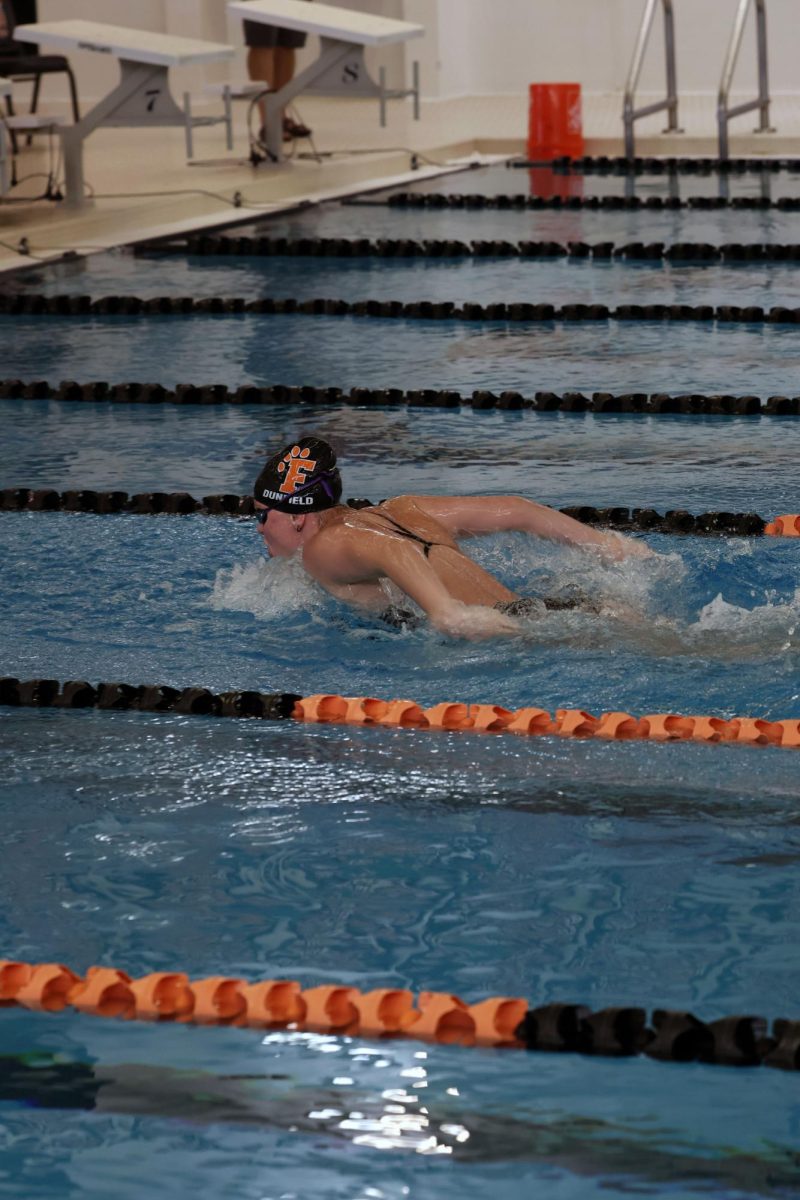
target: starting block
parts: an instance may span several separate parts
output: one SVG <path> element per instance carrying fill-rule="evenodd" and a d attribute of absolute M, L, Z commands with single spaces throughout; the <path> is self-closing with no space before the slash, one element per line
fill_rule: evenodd
<path fill-rule="evenodd" d="M 414 117 L 419 120 L 419 63 L 413 64 L 413 87 L 405 90 L 388 90 L 385 85 L 385 73 L 382 68 L 377 84 L 370 76 L 363 58 L 364 47 L 389 45 L 423 35 L 425 31 L 422 25 L 357 12 L 321 3 L 310 5 L 303 0 L 231 0 L 227 7 L 230 13 L 244 20 L 320 35 L 320 53 L 318 59 L 278 91 L 269 93 L 264 100 L 266 144 L 270 158 L 277 163 L 283 159 L 283 148 L 281 114 L 284 108 L 302 92 L 339 96 L 376 97 L 380 100 L 381 125 L 386 125 L 386 101 L 411 95 L 414 100 Z"/>
<path fill-rule="evenodd" d="M 42 45 L 51 45 L 64 50 L 87 50 L 114 56 L 120 61 L 120 83 L 78 122 L 60 129 L 64 160 L 67 207 L 79 207 L 84 203 L 83 142 L 100 125 L 123 127 L 150 126 L 185 126 L 187 136 L 187 149 L 191 149 L 191 130 L 194 125 L 216 123 L 224 118 L 209 117 L 193 118 L 177 106 L 169 90 L 168 71 L 171 66 L 210 63 L 233 58 L 234 46 L 82 20 L 65 20 L 15 26 L 15 40 Z"/>

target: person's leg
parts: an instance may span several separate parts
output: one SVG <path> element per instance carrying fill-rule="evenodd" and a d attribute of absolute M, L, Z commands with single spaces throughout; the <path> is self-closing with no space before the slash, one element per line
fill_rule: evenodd
<path fill-rule="evenodd" d="M 276 59 L 279 52 L 277 47 L 252 46 L 248 49 L 247 62 L 248 77 L 253 81 L 263 82 L 266 88 L 273 90 L 279 85 L 276 84 L 277 66 Z M 265 122 L 264 100 L 259 102 L 262 127 Z"/>
<path fill-rule="evenodd" d="M 292 80 L 295 72 L 295 49 L 278 45 L 275 50 L 275 77 L 273 85 L 275 90 L 279 90 Z"/>
<path fill-rule="evenodd" d="M 277 66 L 276 57 L 281 51 L 276 47 L 253 46 L 248 49 L 247 67 L 250 80 L 264 82 L 265 86 L 273 90 L 277 87 L 276 81 Z"/>
<path fill-rule="evenodd" d="M 295 72 L 295 48 L 277 45 L 273 47 L 250 47 L 248 53 L 247 66 L 250 79 L 262 82 L 272 91 L 278 91 L 292 80 Z M 290 119 L 284 110 L 281 115 L 285 138 L 295 136 L 307 136 L 309 132 L 304 126 L 300 126 Z M 266 118 L 264 100 L 259 103 L 261 114 L 261 125 L 265 126 Z"/>
<path fill-rule="evenodd" d="M 275 89 L 277 90 L 283 87 L 293 79 L 296 68 L 296 47 L 280 44 L 276 49 L 275 70 L 276 76 Z M 311 131 L 305 126 L 296 122 L 284 111 L 282 115 L 284 134 L 284 138 L 303 137 L 309 136 Z M 283 31 L 285 36 L 287 31 Z"/>

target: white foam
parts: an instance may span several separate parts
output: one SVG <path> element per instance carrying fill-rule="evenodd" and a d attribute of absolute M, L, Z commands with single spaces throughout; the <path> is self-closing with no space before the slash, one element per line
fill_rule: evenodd
<path fill-rule="evenodd" d="M 663 657 L 700 656 L 707 660 L 719 662 L 737 662 L 800 650 L 800 587 L 788 603 L 775 602 L 774 598 L 766 597 L 763 604 L 748 608 L 727 601 L 721 593 L 702 608 L 696 620 L 687 624 L 662 614 L 637 623 L 617 623 L 617 632 L 621 644 L 653 656 Z"/>
<path fill-rule="evenodd" d="M 700 655 L 713 661 L 737 661 L 800 650 L 800 587 L 788 601 L 768 592 L 750 608 L 729 602 L 721 593 L 703 607 L 695 620 L 681 620 L 662 611 L 658 593 L 666 582 L 674 595 L 690 572 L 679 554 L 673 553 L 609 564 L 583 551 L 560 547 L 552 550 L 547 563 L 549 582 L 543 589 L 557 594 L 559 585 L 574 584 L 602 606 L 600 614 L 591 614 L 579 609 L 548 613 L 530 624 L 528 632 L 540 642 L 598 646 L 614 643 L 623 648 L 655 657 Z M 513 564 L 522 573 L 530 565 L 532 591 L 541 589 L 542 550 L 524 545 L 514 550 Z M 736 557 L 753 552 L 738 543 L 729 548 Z M 523 594 L 525 587 L 515 584 Z"/>
<path fill-rule="evenodd" d="M 763 653 L 800 649 L 798 630 L 800 623 L 800 588 L 796 588 L 791 601 L 780 603 L 769 597 L 763 605 L 749 609 L 727 602 L 720 593 L 702 609 L 696 622 L 688 627 L 685 632 L 690 643 L 710 649 L 714 657 L 739 656 L 744 648 Z"/>
<path fill-rule="evenodd" d="M 270 620 L 282 617 L 294 612 L 318 609 L 324 604 L 324 595 L 305 572 L 299 558 L 260 560 L 235 565 L 231 568 L 218 570 L 208 604 L 215 609 L 250 613 L 259 619 Z"/>

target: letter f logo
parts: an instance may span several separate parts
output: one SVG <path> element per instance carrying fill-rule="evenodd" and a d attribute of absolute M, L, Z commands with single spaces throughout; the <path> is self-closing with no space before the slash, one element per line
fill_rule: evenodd
<path fill-rule="evenodd" d="M 316 460 L 311 460 L 309 456 L 310 452 L 308 448 L 301 450 L 299 446 L 293 446 L 290 452 L 278 466 L 278 472 L 286 475 L 279 487 L 280 493 L 294 494 L 298 487 L 302 485 L 307 474 L 313 473 L 317 465 Z"/>

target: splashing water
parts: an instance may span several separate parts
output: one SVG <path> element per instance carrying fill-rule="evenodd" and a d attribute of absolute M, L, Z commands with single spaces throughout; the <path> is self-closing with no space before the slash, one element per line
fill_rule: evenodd
<path fill-rule="evenodd" d="M 782 603 L 774 597 L 768 597 L 763 605 L 750 609 L 727 602 L 720 593 L 709 603 L 703 607 L 696 622 L 684 631 L 689 646 L 704 645 L 713 642 L 718 657 L 740 657 L 744 651 L 760 654 L 800 650 L 800 640 L 797 635 L 800 618 L 800 588 L 796 588 L 790 601 Z"/>
<path fill-rule="evenodd" d="M 582 608 L 548 611 L 538 604 L 532 617 L 520 619 L 520 634 L 526 641 L 553 646 L 620 646 L 654 657 L 699 655 L 717 661 L 734 661 L 797 650 L 800 624 L 800 588 L 787 600 L 764 588 L 764 602 L 750 607 L 727 600 L 721 592 L 693 612 L 679 613 L 693 571 L 676 551 L 612 563 L 573 548 L 531 542 L 523 536 L 488 538 L 470 547 L 470 554 L 488 571 L 500 578 L 521 595 L 537 597 L 554 596 L 576 589 L 601 607 L 599 613 Z M 365 621 L 372 627 L 376 620 L 348 609 L 332 599 L 306 575 L 299 557 L 288 559 L 240 563 L 217 572 L 208 602 L 213 609 L 248 613 L 264 623 L 296 617 L 359 637 Z M 418 631 L 391 631 L 389 635 L 426 641 L 442 637 L 424 623 Z M 387 587 L 387 603 L 409 600 Z M 731 545 L 728 558 L 742 558 L 742 546 Z"/>
<path fill-rule="evenodd" d="M 209 601 L 210 606 L 215 609 L 249 613 L 261 620 L 276 620 L 298 611 L 323 610 L 326 597 L 304 570 L 299 558 L 277 560 L 273 559 L 237 564 L 230 568 L 217 571 Z"/>

